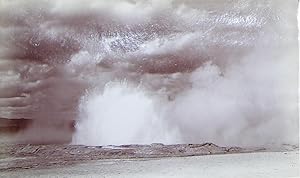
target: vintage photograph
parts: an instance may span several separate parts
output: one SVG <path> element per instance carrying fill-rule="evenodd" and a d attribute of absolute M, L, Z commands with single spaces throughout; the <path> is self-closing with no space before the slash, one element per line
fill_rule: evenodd
<path fill-rule="evenodd" d="M 298 0 L 29 0 L 0 0 L 0 177 L 106 177 L 185 178 L 293 178 L 300 177 L 299 148 L 299 83 L 298 6 Z"/>

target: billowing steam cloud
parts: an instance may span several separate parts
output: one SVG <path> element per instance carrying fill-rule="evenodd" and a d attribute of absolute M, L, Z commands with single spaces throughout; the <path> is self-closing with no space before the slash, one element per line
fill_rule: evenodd
<path fill-rule="evenodd" d="M 22 135 L 27 138 L 55 140 L 63 136 L 67 127 L 63 123 L 67 120 L 76 120 L 76 131 L 73 137 L 73 144 L 99 145 L 118 144 L 146 144 L 156 142 L 169 143 L 193 143 L 212 142 L 223 145 L 255 146 L 286 143 L 291 144 L 298 144 L 298 111 L 297 106 L 298 66 L 296 14 L 297 0 L 224 0 L 220 1 L 192 0 L 117 0 L 113 1 L 101 0 L 66 0 L 40 1 L 2 0 L 0 6 L 0 53 L 1 57 L 0 116 L 7 118 L 28 118 L 36 120 L 32 126 Z"/>

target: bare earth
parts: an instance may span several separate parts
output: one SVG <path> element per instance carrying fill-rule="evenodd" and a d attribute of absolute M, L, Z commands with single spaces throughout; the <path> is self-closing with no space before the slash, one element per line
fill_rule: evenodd
<path fill-rule="evenodd" d="M 109 159 L 121 159 L 144 158 L 180 157 L 187 156 L 196 156 L 214 154 L 225 154 L 232 153 L 249 152 L 254 150 L 247 150 L 236 147 L 227 148 L 223 147 L 219 147 L 213 144 L 208 143 L 206 144 L 172 145 L 164 145 L 160 144 L 144 145 L 125 145 L 117 147 L 113 146 L 103 147 L 80 146 L 62 145 L 3 145 L 1 149 L 3 153 L 1 157 L 6 158 L 1 160 L 0 171 L 13 171 L 21 169 L 36 169 L 58 167 L 86 162 L 94 160 Z"/>
<path fill-rule="evenodd" d="M 292 146 L 286 145 L 278 149 L 272 149 L 250 148 L 246 149 L 235 147 L 220 147 L 210 143 L 204 144 L 193 144 L 171 145 L 156 144 L 148 145 L 131 145 L 99 147 L 63 145 L 23 145 L 3 144 L 0 146 L 1 150 L 0 161 L 0 171 L 4 177 L 11 177 L 25 174 L 30 177 L 40 175 L 56 175 L 58 172 L 62 176 L 71 175 L 93 175 L 113 177 L 120 177 L 124 176 L 137 177 L 144 172 L 149 177 L 164 175 L 163 177 L 167 177 L 173 174 L 162 174 L 169 171 L 159 172 L 163 170 L 170 169 L 167 165 L 178 167 L 173 172 L 193 168 L 199 172 L 204 171 L 202 168 L 208 169 L 209 165 L 220 166 L 221 162 L 225 160 L 227 166 L 233 166 L 231 169 L 235 166 L 244 166 L 238 164 L 250 160 L 247 164 L 251 165 L 251 158 L 257 165 L 264 164 L 268 164 L 271 169 L 284 168 L 280 164 L 286 164 L 289 168 L 282 172 L 291 172 L 293 176 L 299 176 L 298 168 L 299 164 L 297 146 Z M 155 169 L 156 175 L 152 171 L 146 172 L 150 169 Z M 215 155 L 207 157 L 202 155 Z M 247 170 L 247 166 L 241 169 Z M 133 171 L 140 174 L 132 174 Z M 187 167 L 193 164 L 190 168 Z M 118 171 L 121 171 L 119 176 Z"/>

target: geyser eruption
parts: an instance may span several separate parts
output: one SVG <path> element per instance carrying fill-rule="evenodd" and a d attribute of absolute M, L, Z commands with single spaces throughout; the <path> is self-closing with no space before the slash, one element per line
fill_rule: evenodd
<path fill-rule="evenodd" d="M 164 125 L 164 122 L 156 111 L 154 100 L 145 94 L 142 89 L 128 86 L 125 82 L 119 83 L 108 83 L 105 87 L 103 92 L 93 91 L 90 95 L 86 95 L 87 98 L 83 98 L 80 106 L 81 112 L 80 118 L 86 118 L 78 122 L 78 134 L 74 143 L 94 144 L 92 145 L 103 144 L 107 145 L 112 144 L 133 144 L 131 143 L 147 144 L 156 142 L 165 143 L 171 143 L 176 141 L 176 139 L 171 137 L 171 130 Z"/>
<path fill-rule="evenodd" d="M 34 120 L 33 125 L 20 134 L 21 139 L 58 141 L 62 138 L 67 140 L 71 137 L 74 144 L 99 145 L 165 143 L 195 143 L 212 142 L 219 145 L 262 146 L 278 144 L 298 144 L 298 88 L 298 53 L 296 17 L 297 1 L 261 0 L 225 0 L 219 1 L 167 0 L 163 1 L 153 0 L 125 0 L 107 1 L 103 0 L 75 1 L 66 0 L 40 1 L 2 0 L 0 7 L 0 53 L 1 57 L 0 118 L 29 118 Z M 76 121 L 74 134 L 65 138 L 69 125 L 72 120 Z"/>

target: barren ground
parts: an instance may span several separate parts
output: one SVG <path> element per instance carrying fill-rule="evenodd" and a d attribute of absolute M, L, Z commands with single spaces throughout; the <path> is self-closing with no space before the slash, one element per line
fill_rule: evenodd
<path fill-rule="evenodd" d="M 29 169 L 43 169 L 56 168 L 64 166 L 72 166 L 79 164 L 87 163 L 91 161 L 109 159 L 141 159 L 171 157 L 184 157 L 208 155 L 223 154 L 245 153 L 260 152 L 274 152 L 294 151 L 299 148 L 296 146 L 284 145 L 286 146 L 276 149 L 254 148 L 224 147 L 220 147 L 211 143 L 199 144 L 163 145 L 164 144 L 141 145 L 105 146 L 107 147 L 95 146 L 86 146 L 64 145 L 41 145 L 19 144 L 8 144 L 3 143 L 0 147 L 1 151 L 0 160 L 0 171 L 8 172 Z"/>

